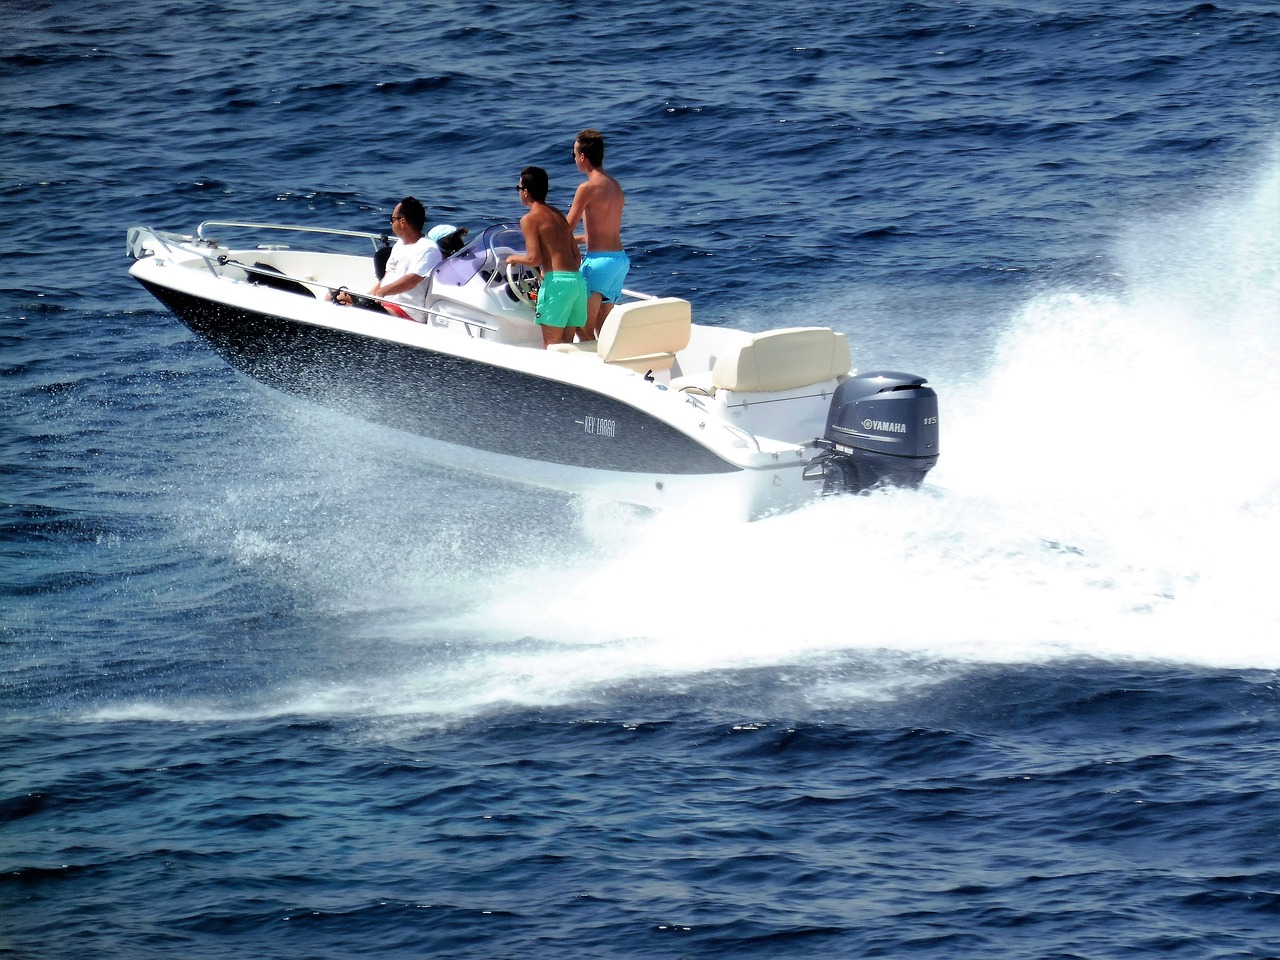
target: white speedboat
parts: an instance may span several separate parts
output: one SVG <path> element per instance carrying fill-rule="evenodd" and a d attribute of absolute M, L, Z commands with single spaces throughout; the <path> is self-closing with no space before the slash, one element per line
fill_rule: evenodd
<path fill-rule="evenodd" d="M 484 474 L 659 508 L 696 502 L 749 519 L 796 506 L 824 493 L 861 491 L 879 484 L 918 486 L 938 458 L 937 398 L 923 377 L 893 372 L 855 372 L 845 335 L 824 327 L 792 327 L 757 333 L 693 323 L 689 301 L 628 292 L 608 317 L 598 341 L 543 349 L 531 299 L 536 296 L 536 276 L 506 260 L 525 246 L 518 225 L 492 225 L 442 262 L 432 275 L 420 323 L 392 315 L 373 302 L 368 309 L 330 302 L 335 290 L 364 291 L 375 285 L 375 253 L 387 240 L 375 234 L 280 225 L 206 220 L 192 236 L 136 227 L 127 231 L 132 276 L 237 369 L 266 385 L 364 419 L 418 434 L 432 459 Z M 215 233 L 250 238 L 232 247 Z M 363 252 L 339 252 L 355 241 Z"/>

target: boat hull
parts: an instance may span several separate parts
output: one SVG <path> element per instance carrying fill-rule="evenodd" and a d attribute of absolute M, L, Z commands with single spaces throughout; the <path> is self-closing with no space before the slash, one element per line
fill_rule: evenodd
<path fill-rule="evenodd" d="M 313 325 L 203 298 L 140 278 L 141 283 L 234 368 L 269 386 L 363 419 L 449 443 L 522 459 L 593 470 L 652 475 L 686 476 L 727 474 L 742 471 L 666 423 L 611 396 L 574 384 L 491 363 L 331 327 Z"/>

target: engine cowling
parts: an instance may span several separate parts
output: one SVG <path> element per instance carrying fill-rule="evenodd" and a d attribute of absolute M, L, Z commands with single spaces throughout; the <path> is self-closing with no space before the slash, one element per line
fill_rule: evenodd
<path fill-rule="evenodd" d="M 917 488 L 937 461 L 939 433 L 937 395 L 924 378 L 910 374 L 886 371 L 865 373 L 847 379 L 837 387 L 830 406 L 824 436 L 814 442 L 823 452 L 806 464 L 805 479 L 824 482 L 824 492 L 858 492 L 882 484 Z"/>

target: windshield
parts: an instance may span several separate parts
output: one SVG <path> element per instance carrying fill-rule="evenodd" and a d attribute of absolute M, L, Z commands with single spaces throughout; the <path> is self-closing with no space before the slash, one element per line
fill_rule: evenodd
<path fill-rule="evenodd" d="M 435 282 L 463 286 L 485 267 L 495 268 L 510 253 L 524 253 L 525 245 L 522 233 L 518 225 L 508 224 L 497 224 L 489 227 L 457 253 L 440 264 L 435 271 Z"/>

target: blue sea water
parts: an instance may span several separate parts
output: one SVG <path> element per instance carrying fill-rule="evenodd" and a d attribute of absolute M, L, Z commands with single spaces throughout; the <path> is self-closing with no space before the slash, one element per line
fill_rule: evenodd
<path fill-rule="evenodd" d="M 32 3 L 0 10 L 0 448 L 0 956 L 17 958 L 680 957 L 1264 958 L 1280 956 L 1280 452 L 1280 8 L 1273 2 L 966 0 L 584 4 L 189 2 Z M 430 464 L 410 439 L 281 400 L 233 373 L 127 276 L 123 232 L 133 223 L 189 232 L 202 219 L 244 219 L 372 229 L 411 191 L 440 219 L 475 227 L 520 215 L 512 184 L 524 164 L 547 166 L 561 207 L 577 182 L 569 145 L 588 124 L 606 131 L 609 169 L 625 184 L 632 287 L 690 297 L 698 320 L 750 327 L 826 323 L 849 334 L 857 364 L 927 374 L 943 404 L 942 460 L 922 491 L 833 500 L 746 526 L 634 511 L 471 477 Z"/>

